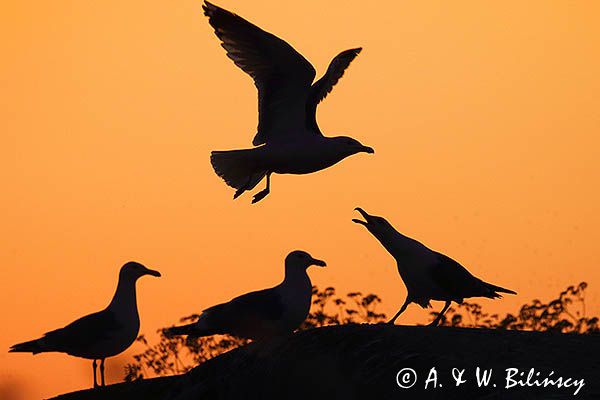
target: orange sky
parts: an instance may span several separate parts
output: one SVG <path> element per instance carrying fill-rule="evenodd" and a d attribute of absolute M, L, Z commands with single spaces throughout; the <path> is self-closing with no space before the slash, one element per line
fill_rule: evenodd
<path fill-rule="evenodd" d="M 600 90 L 600 3 L 591 1 L 415 2 L 384 1 L 372 6 L 357 0 L 306 1 L 284 5 L 275 0 L 223 1 L 219 3 L 289 41 L 313 63 L 320 75 L 337 52 L 361 45 L 364 50 L 319 109 L 318 119 L 326 135 L 347 134 L 376 149 L 375 156 L 356 155 L 328 170 L 308 176 L 274 176 L 271 196 L 253 207 L 248 194 L 233 202 L 233 192 L 211 171 L 209 150 L 249 146 L 257 123 L 256 93 L 251 80 L 227 59 L 200 10 L 200 1 L 7 1 L 0 16 L 0 132 L 0 172 L 3 184 L 0 262 L 3 267 L 0 301 L 3 307 L 0 351 L 105 306 L 113 294 L 119 266 L 132 258 L 164 273 L 161 279 L 143 278 L 138 285 L 142 332 L 151 333 L 183 316 L 246 291 L 277 283 L 282 275 L 282 259 L 291 249 L 302 248 L 327 261 L 329 268 L 309 271 L 316 285 L 379 293 L 389 315 L 404 301 L 405 291 L 391 258 L 364 229 L 351 223 L 356 205 L 388 218 L 399 230 L 458 260 L 477 276 L 518 291 L 520 295 L 483 303 L 488 310 L 509 311 L 534 298 L 548 299 L 569 284 L 590 281 L 588 313 L 600 314 L 600 282 L 598 242 Z M 38 398 L 91 386 L 91 363 L 58 354 L 33 356 L 0 352 L 0 391 L 10 384 L 24 389 L 24 398 Z M 412 305 L 400 321 L 406 323 L 424 322 L 428 313 Z M 111 382 L 122 375 L 116 360 L 107 361 Z"/>

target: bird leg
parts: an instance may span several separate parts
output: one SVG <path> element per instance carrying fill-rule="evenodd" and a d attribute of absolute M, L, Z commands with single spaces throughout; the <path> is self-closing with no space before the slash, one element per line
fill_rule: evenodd
<path fill-rule="evenodd" d="M 104 365 L 105 359 L 103 358 L 100 363 L 101 382 L 101 386 L 105 386 L 105 379 L 104 372 L 105 368 Z"/>
<path fill-rule="evenodd" d="M 402 312 L 404 312 L 410 302 L 408 296 L 404 303 L 401 307 L 400 309 L 390 321 L 387 323 L 392 325 L 396 322 L 395 321 L 399 316 Z"/>
<path fill-rule="evenodd" d="M 97 363 L 95 359 L 93 361 L 93 368 L 94 382 L 94 386 L 92 387 L 96 388 L 98 387 L 97 380 L 97 376 L 96 372 L 97 368 Z"/>
<path fill-rule="evenodd" d="M 271 173 L 267 173 L 266 178 L 266 188 L 263 190 L 259 192 L 253 197 L 252 204 L 256 203 L 261 200 L 265 197 L 270 193 L 270 179 Z"/>
<path fill-rule="evenodd" d="M 437 326 L 441 320 L 444 314 L 450 306 L 451 305 L 451 301 L 446 301 L 446 302 L 443 308 L 432 323 L 429 324 L 429 326 Z"/>

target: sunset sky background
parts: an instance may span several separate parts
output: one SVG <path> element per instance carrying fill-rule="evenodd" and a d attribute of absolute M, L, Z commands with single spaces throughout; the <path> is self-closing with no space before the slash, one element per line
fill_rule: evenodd
<path fill-rule="evenodd" d="M 376 155 L 356 155 L 325 171 L 308 176 L 273 176 L 271 196 L 254 206 L 248 194 L 232 202 L 233 191 L 214 174 L 209 162 L 210 150 L 249 147 L 257 124 L 256 91 L 251 80 L 226 57 L 201 10 L 201 1 L 6 1 L 0 16 L 0 131 L 0 175 L 2 179 L 0 247 L 2 323 L 0 331 L 0 398 L 18 390 L 24 399 L 47 397 L 91 386 L 91 362 L 58 354 L 7 354 L 9 345 L 38 336 L 107 305 L 113 293 L 121 264 L 132 259 L 163 272 L 162 279 L 144 278 L 137 283 L 142 333 L 152 333 L 184 316 L 244 292 L 276 284 L 283 276 L 283 257 L 297 247 L 327 261 L 329 268 L 308 270 L 315 284 L 347 291 L 377 292 L 384 300 L 383 311 L 391 315 L 399 308 L 406 294 L 393 260 L 363 228 L 350 222 L 356 206 L 386 217 L 402 232 L 458 260 L 477 276 L 520 293 L 497 301 L 481 300 L 486 310 L 507 312 L 536 297 L 547 301 L 570 284 L 588 280 L 588 315 L 600 315 L 599 214 L 600 146 L 600 1 L 527 1 L 480 2 L 470 1 L 384 1 L 373 4 L 351 0 L 286 2 L 267 0 L 217 2 L 288 41 L 314 64 L 320 76 L 338 51 L 362 45 L 364 49 L 317 112 L 321 128 L 328 135 L 347 134 L 376 149 Z M 142 348 L 135 344 L 127 353 L 106 363 L 110 383 L 122 378 L 121 365 Z M 425 323 L 429 313 L 413 304 L 399 321 L 406 324 Z"/>

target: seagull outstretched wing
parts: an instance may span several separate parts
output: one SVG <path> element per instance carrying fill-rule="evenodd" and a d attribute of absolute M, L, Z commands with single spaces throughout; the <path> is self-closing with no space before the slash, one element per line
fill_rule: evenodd
<path fill-rule="evenodd" d="M 291 140 L 296 135 L 307 134 L 297 128 L 305 126 L 306 100 L 316 73 L 312 65 L 286 42 L 254 25 L 237 15 L 205 1 L 203 9 L 228 56 L 239 67 L 253 78 L 259 94 L 259 117 L 258 132 L 253 141 L 254 145 Z"/>
<path fill-rule="evenodd" d="M 354 48 L 342 52 L 335 57 L 331 62 L 324 76 L 314 83 L 311 87 L 308 99 L 306 106 L 307 110 L 307 124 L 310 129 L 320 133 L 316 119 L 316 110 L 317 106 L 332 90 L 344 73 L 350 64 L 363 49 L 361 48 Z"/>

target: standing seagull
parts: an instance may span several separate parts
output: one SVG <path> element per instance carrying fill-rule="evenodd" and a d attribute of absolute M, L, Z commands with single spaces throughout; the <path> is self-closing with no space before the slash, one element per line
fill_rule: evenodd
<path fill-rule="evenodd" d="M 374 150 L 349 137 L 324 137 L 316 121 L 316 107 L 331 91 L 353 59 L 360 53 L 361 47 L 343 51 L 332 60 L 325 75 L 313 84 L 316 72 L 312 65 L 286 42 L 261 29 L 235 14 L 205 1 L 203 9 L 228 56 L 235 64 L 252 77 L 258 90 L 259 114 L 258 129 L 253 141 L 255 148 L 239 150 L 211 152 L 211 163 L 216 173 L 230 186 L 236 189 L 234 200 L 245 191 L 252 189 L 266 176 L 266 188 L 255 195 L 252 202 L 256 203 L 269 194 L 271 174 L 307 174 L 327 168 L 349 156 L 361 152 L 374 153 Z"/>
<path fill-rule="evenodd" d="M 24 352 L 36 354 L 46 352 L 62 352 L 74 356 L 93 360 L 94 388 L 98 387 L 96 375 L 97 360 L 100 360 L 101 385 L 105 386 L 104 369 L 105 358 L 112 357 L 126 350 L 135 340 L 138 334 L 140 324 L 136 301 L 136 280 L 144 275 L 161 276 L 158 271 L 151 270 L 136 262 L 128 262 L 120 270 L 117 288 L 112 300 L 104 310 L 81 318 L 63 328 L 46 333 L 42 338 L 14 345 L 10 348 L 9 352 Z"/>
<path fill-rule="evenodd" d="M 427 247 L 421 243 L 398 232 L 387 220 L 378 216 L 370 215 L 361 208 L 355 208 L 361 213 L 365 220 L 353 219 L 353 222 L 364 225 L 396 260 L 399 273 L 407 288 L 407 298 L 398 313 L 388 322 L 392 324 L 406 308 L 412 302 L 419 304 L 422 308 L 431 307 L 430 300 L 445 301 L 445 305 L 431 325 L 436 327 L 452 301 L 461 304 L 464 298 L 477 297 L 498 298 L 503 297 L 497 292 L 516 294 L 514 291 L 487 283 L 470 274 L 462 265 L 450 258 Z"/>
<path fill-rule="evenodd" d="M 236 336 L 255 340 L 268 338 L 293 332 L 306 318 L 310 310 L 312 293 L 312 285 L 306 270 L 310 265 L 326 266 L 325 262 L 314 258 L 306 252 L 297 250 L 290 253 L 285 260 L 285 277 L 282 283 L 272 288 L 251 292 L 235 298 L 229 302 L 216 305 L 204 310 L 196 322 L 188 325 L 170 328 L 164 332 L 168 335 L 189 335 L 195 337 L 207 336 L 217 334 L 230 334 Z"/>

